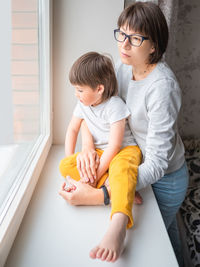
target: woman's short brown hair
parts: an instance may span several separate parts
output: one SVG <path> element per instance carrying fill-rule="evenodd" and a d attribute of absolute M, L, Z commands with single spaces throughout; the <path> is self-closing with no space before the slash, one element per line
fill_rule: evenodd
<path fill-rule="evenodd" d="M 104 86 L 104 91 L 102 97 L 103 101 L 117 94 L 118 90 L 117 85 L 117 81 L 113 65 L 111 60 L 108 56 L 102 55 L 96 52 L 90 52 L 83 55 L 75 61 L 71 68 L 69 75 L 69 79 L 72 85 L 85 85 L 90 87 L 95 90 L 99 84 Z"/>
<path fill-rule="evenodd" d="M 151 64 L 156 63 L 162 58 L 163 54 L 166 50 L 168 42 L 168 28 L 166 20 L 164 15 L 161 10 L 157 5 L 152 2 L 137 2 L 124 9 L 118 19 L 118 27 L 126 26 L 130 29 L 140 33 L 144 35 L 150 39 L 153 43 L 155 48 L 155 52 L 150 55 L 149 62 Z"/>

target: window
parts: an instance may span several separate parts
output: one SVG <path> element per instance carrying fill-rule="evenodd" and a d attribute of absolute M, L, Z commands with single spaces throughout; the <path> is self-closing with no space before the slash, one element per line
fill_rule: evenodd
<path fill-rule="evenodd" d="M 0 62 L 0 66 L 3 71 L 3 76 L 1 80 L 0 99 L 0 120 L 1 124 L 0 139 L 0 224 L 0 245 L 2 244 L 4 235 L 9 224 L 16 215 L 17 208 L 21 203 L 24 193 L 28 190 L 31 183 L 32 191 L 40 172 L 32 178 L 35 172 L 35 168 L 40 164 L 40 170 L 42 167 L 41 161 L 44 161 L 51 144 L 51 101 L 50 78 L 50 0 L 12 0 L 5 2 L 5 8 L 1 11 L 0 18 L 0 23 L 5 34 L 5 38 L 1 40 L 0 48 L 3 53 L 1 53 L 3 58 Z M 13 205 L 14 209 L 10 209 Z M 24 205 L 24 209 L 27 203 Z"/>
<path fill-rule="evenodd" d="M 11 58 L 11 69 L 9 86 L 8 90 L 10 91 L 8 101 L 10 113 L 8 118 L 3 111 L 1 113 L 5 120 L 9 120 L 8 127 L 3 127 L 1 134 L 5 136 L 1 137 L 0 158 L 2 163 L 0 167 L 0 186 L 1 190 L 0 199 L 0 209 L 1 219 L 9 198 L 17 186 L 18 175 L 29 153 L 41 132 L 40 126 L 41 116 L 40 103 L 41 91 L 39 84 L 38 39 L 38 22 L 37 1 L 35 0 L 29 1 L 29 5 L 25 4 L 28 1 L 11 0 Z M 2 89 L 1 94 L 1 98 L 3 99 L 6 92 Z"/>

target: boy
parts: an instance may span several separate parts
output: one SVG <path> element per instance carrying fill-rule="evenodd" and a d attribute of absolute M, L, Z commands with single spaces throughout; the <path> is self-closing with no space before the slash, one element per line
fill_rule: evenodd
<path fill-rule="evenodd" d="M 136 144 L 128 126 L 127 118 L 129 117 L 130 113 L 125 104 L 117 95 L 117 82 L 114 69 L 111 60 L 107 57 L 94 52 L 90 52 L 80 57 L 73 65 L 70 71 L 69 78 L 71 83 L 75 88 L 75 92 L 76 96 L 79 100 L 77 104 L 67 130 L 65 142 L 65 151 L 66 157 L 60 162 L 60 172 L 64 177 L 69 176 L 76 181 L 80 180 L 80 176 L 76 165 L 76 158 L 78 153 L 74 154 L 75 147 L 82 120 L 86 122 L 87 126 L 93 137 L 96 150 L 100 158 L 100 161 L 94 183 L 87 178 L 81 180 L 103 190 L 104 194 L 104 203 L 109 205 L 109 196 L 107 188 L 104 184 L 109 172 L 109 183 L 111 194 L 111 220 L 108 230 L 100 244 L 89 253 L 92 258 L 100 258 L 107 261 L 115 261 L 121 253 L 126 232 L 126 228 L 130 228 L 133 224 L 132 209 L 137 178 L 137 168 L 141 161 L 141 154 L 140 150 Z M 76 190 L 74 187 L 68 190 Z"/>

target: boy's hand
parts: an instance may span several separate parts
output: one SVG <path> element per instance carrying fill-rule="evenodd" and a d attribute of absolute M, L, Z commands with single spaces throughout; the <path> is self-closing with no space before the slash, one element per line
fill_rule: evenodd
<path fill-rule="evenodd" d="M 97 169 L 99 165 L 100 160 L 98 155 L 96 151 L 93 149 L 85 149 L 77 155 L 77 168 L 78 170 L 82 181 L 93 184 L 96 180 L 97 174 Z"/>

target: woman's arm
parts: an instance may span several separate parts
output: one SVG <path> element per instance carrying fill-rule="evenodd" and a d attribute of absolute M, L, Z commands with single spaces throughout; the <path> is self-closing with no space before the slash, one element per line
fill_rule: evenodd
<path fill-rule="evenodd" d="M 178 155 L 174 154 L 179 144 L 181 149 L 179 137 L 177 130 L 177 121 L 180 108 L 181 104 L 181 97 L 180 90 L 176 81 L 172 79 L 167 80 L 160 80 L 156 82 L 148 92 L 146 96 L 147 114 L 149 119 L 146 140 L 146 145 L 145 149 L 144 162 L 139 166 L 138 171 L 138 183 L 136 189 L 138 190 L 148 185 L 156 182 L 163 177 L 169 166 L 169 163 L 174 161 L 181 156 L 182 151 L 179 151 Z"/>
<path fill-rule="evenodd" d="M 73 116 L 68 126 L 65 139 L 65 153 L 66 157 L 72 155 L 74 153 L 76 144 L 77 138 L 80 128 L 82 120 L 83 119 Z"/>
<path fill-rule="evenodd" d="M 108 170 L 110 162 L 119 151 L 121 147 L 124 135 L 125 125 L 125 119 L 122 119 L 122 120 L 112 123 L 111 126 L 108 146 L 104 151 L 100 159 L 100 163 L 98 168 L 97 171 L 97 180 L 100 179 L 103 174 Z"/>

